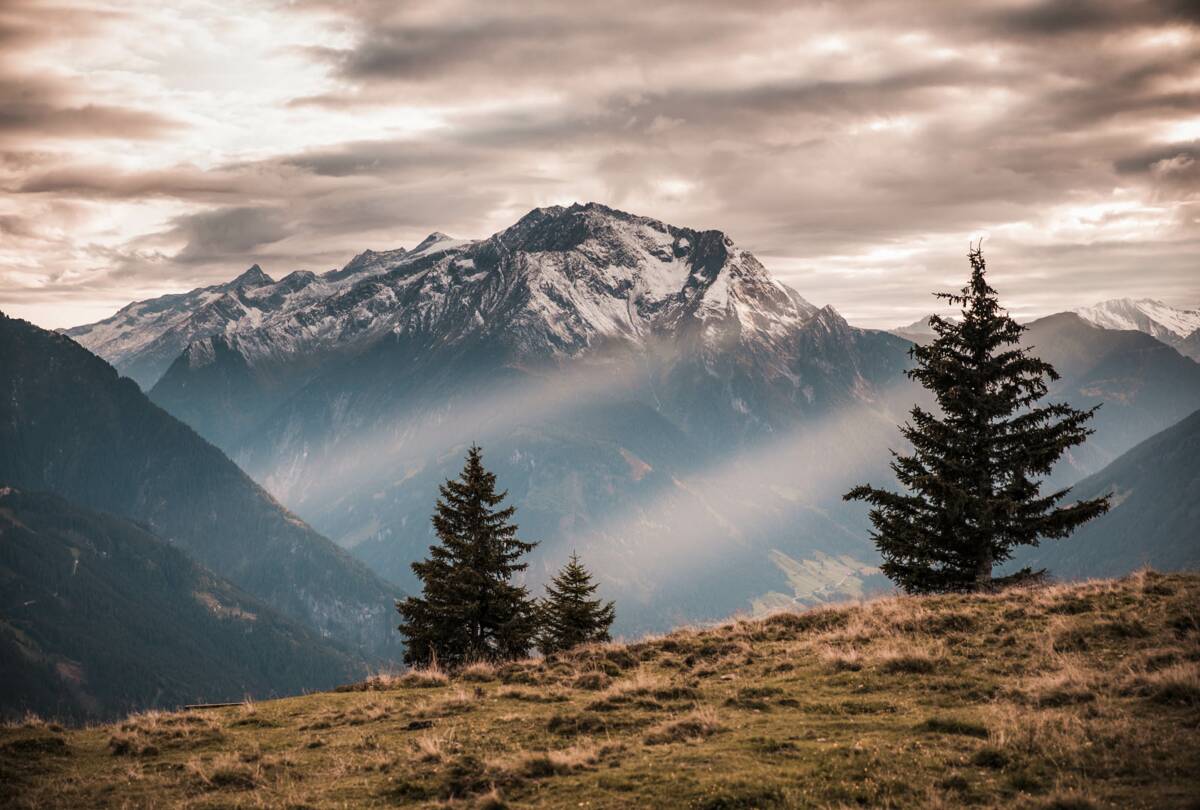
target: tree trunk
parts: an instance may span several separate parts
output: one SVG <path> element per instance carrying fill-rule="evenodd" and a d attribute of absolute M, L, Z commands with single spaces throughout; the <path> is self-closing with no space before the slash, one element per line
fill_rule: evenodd
<path fill-rule="evenodd" d="M 976 565 L 974 590 L 978 592 L 985 592 L 991 590 L 992 578 L 993 561 L 990 554 L 984 554 L 978 560 Z"/>

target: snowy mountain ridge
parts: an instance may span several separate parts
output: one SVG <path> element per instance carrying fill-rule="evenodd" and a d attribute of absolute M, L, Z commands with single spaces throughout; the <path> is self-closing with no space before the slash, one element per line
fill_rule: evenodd
<path fill-rule="evenodd" d="M 1156 338 L 1185 338 L 1200 328 L 1200 308 L 1186 309 L 1171 306 L 1154 299 L 1140 299 L 1123 298 L 1108 300 L 1089 307 L 1082 307 L 1074 310 L 1081 317 L 1099 327 L 1110 329 L 1142 331 Z"/>
<path fill-rule="evenodd" d="M 228 335 L 256 328 L 275 314 L 304 307 L 366 277 L 383 272 L 407 255 L 404 249 L 379 252 L 367 250 L 352 259 L 344 268 L 319 275 L 308 271 L 294 271 L 276 282 L 255 264 L 229 282 L 131 303 L 106 320 L 65 330 L 65 334 L 108 361 L 147 390 L 192 341 L 218 335 Z"/>
<path fill-rule="evenodd" d="M 1185 309 L 1171 306 L 1159 300 L 1122 298 L 1105 301 L 1090 307 L 1086 307 L 1075 310 L 1076 314 L 1093 325 L 1107 329 L 1141 331 L 1171 346 L 1185 356 L 1200 363 L 1200 308 Z"/>
<path fill-rule="evenodd" d="M 487 337 L 510 343 L 517 354 L 570 356 L 613 341 L 637 344 L 694 320 L 704 324 L 703 342 L 715 350 L 722 341 L 740 338 L 773 347 L 821 311 L 771 276 L 755 257 L 718 231 L 697 231 L 591 204 L 535 209 L 512 226 L 482 241 L 456 240 L 435 231 L 411 251 L 364 252 L 341 269 L 319 276 L 298 271 L 275 283 L 256 266 L 229 283 L 130 305 L 105 321 L 69 330 L 67 334 L 102 356 L 144 385 L 153 382 L 145 368 L 160 373 L 190 344 L 220 336 L 253 366 L 282 362 L 302 354 L 328 350 L 354 350 L 388 335 L 420 335 L 448 342 Z M 198 347 L 188 352 L 193 365 L 214 352 Z"/>

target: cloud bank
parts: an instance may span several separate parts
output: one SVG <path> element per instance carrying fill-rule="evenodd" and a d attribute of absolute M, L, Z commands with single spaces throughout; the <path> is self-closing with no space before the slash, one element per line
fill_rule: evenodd
<path fill-rule="evenodd" d="M 856 324 L 890 326 L 913 321 L 931 308 L 930 291 L 959 284 L 968 240 L 984 235 L 996 285 L 1018 316 L 1040 315 L 1114 296 L 1153 296 L 1178 304 L 1200 304 L 1200 9 L 1192 2 L 1000 1 L 970 3 L 645 3 L 622 0 L 592 8 L 552 2 L 294 2 L 62 3 L 0 1 L 0 307 L 49 327 L 101 318 L 130 299 L 214 283 L 257 261 L 272 275 L 339 266 L 358 250 L 414 244 L 433 229 L 465 237 L 485 237 L 535 206 L 594 200 L 686 226 L 723 229 L 811 301 L 832 304 Z"/>

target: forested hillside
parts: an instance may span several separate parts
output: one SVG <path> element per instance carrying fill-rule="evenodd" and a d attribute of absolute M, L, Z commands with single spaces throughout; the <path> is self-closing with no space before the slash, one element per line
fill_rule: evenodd
<path fill-rule="evenodd" d="M 178 707 L 186 703 L 278 696 L 332 686 L 364 671 L 356 656 L 279 613 L 190 560 L 185 553 L 127 520 L 81 508 L 50 494 L 19 492 L 5 488 L 0 497 L 0 717 L 17 720 L 28 711 L 75 722 L 115 718 L 134 710 Z"/>
<path fill-rule="evenodd" d="M 147 399 L 135 383 L 67 337 L 0 315 L 0 485 L 52 492 L 78 504 L 145 523 L 158 536 L 183 548 L 197 561 L 283 613 L 357 651 L 365 659 L 377 659 L 399 650 L 390 615 L 396 591 L 275 501 L 216 448 Z"/>

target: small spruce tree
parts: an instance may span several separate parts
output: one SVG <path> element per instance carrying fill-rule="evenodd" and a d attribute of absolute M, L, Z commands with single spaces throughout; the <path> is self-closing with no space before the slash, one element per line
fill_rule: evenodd
<path fill-rule="evenodd" d="M 1096 410 L 1079 411 L 1065 404 L 1037 405 L 1047 392 L 1046 379 L 1059 379 L 1053 368 L 1018 345 L 1024 328 L 1002 311 L 995 291 L 987 283 L 981 249 L 971 248 L 971 279 L 960 294 L 940 293 L 936 296 L 962 308 L 962 320 L 957 323 L 935 316 L 929 319 L 936 337 L 930 344 L 910 349 L 917 365 L 907 373 L 936 396 L 940 416 L 915 406 L 901 431 L 912 447 L 912 455 L 893 454 L 892 470 L 908 493 L 897 493 L 865 485 L 855 487 L 844 498 L 870 502 L 873 538 L 883 558 L 882 571 L 908 593 L 985 590 L 993 587 L 993 566 L 1010 559 L 1017 546 L 1038 544 L 1040 538 L 1061 538 L 1108 509 L 1108 497 L 1060 505 L 1070 488 L 1042 495 L 1039 483 L 1066 449 L 1081 444 L 1093 431 L 1085 425 Z M 1026 568 L 1012 578 L 1036 576 Z"/>
<path fill-rule="evenodd" d="M 536 608 L 525 587 L 511 583 L 513 575 L 528 568 L 520 559 L 537 545 L 517 538 L 518 527 L 511 522 L 516 507 L 498 508 L 508 493 L 496 491 L 496 476 L 483 467 L 480 447 L 471 446 L 460 478 L 443 483 L 432 520 L 439 543 L 430 547 L 428 559 L 411 564 L 424 589 L 421 597 L 411 596 L 396 603 L 402 619 L 399 629 L 406 639 L 405 662 L 420 666 L 435 661 L 453 667 L 477 660 L 503 660 L 527 656 L 537 630 Z"/>
<path fill-rule="evenodd" d="M 605 642 L 610 640 L 609 629 L 615 617 L 615 603 L 591 598 L 598 586 L 573 552 L 568 562 L 546 587 L 546 595 L 539 607 L 541 622 L 538 638 L 539 649 L 546 655 L 590 642 Z"/>

